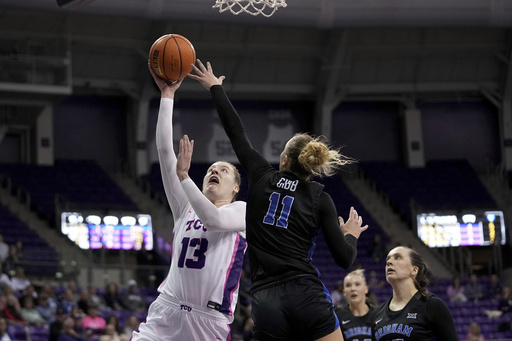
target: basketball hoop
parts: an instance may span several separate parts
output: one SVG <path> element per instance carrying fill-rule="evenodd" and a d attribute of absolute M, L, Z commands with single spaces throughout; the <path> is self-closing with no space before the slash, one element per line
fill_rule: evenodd
<path fill-rule="evenodd" d="M 255 16 L 260 14 L 266 17 L 272 16 L 276 10 L 280 7 L 287 7 L 286 0 L 216 0 L 216 4 L 212 8 L 219 8 L 220 13 L 224 12 L 228 10 L 237 15 L 242 12 L 244 12 Z"/>

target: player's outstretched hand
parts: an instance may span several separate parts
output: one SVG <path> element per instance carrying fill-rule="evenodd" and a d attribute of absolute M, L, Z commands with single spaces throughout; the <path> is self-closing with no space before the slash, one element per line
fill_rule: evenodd
<path fill-rule="evenodd" d="M 362 217 L 358 215 L 357 211 L 352 207 L 351 207 L 348 220 L 345 222 L 341 216 L 338 217 L 340 227 L 344 235 L 349 234 L 353 235 L 358 239 L 361 233 L 368 229 L 368 225 L 362 226 Z"/>
<path fill-rule="evenodd" d="M 167 81 L 159 77 L 158 76 L 151 67 L 150 60 L 148 60 L 148 66 L 150 73 L 161 92 L 161 97 L 168 98 L 174 98 L 175 91 L 179 88 L 183 80 L 183 79 L 173 82 Z"/>
<path fill-rule="evenodd" d="M 195 74 L 191 73 L 187 76 L 198 81 L 206 90 L 210 90 L 213 85 L 222 85 L 225 76 L 216 77 L 213 72 L 212 66 L 211 66 L 210 62 L 207 62 L 206 68 L 203 64 L 198 58 L 197 61 L 197 66 L 192 64 Z"/>
<path fill-rule="evenodd" d="M 188 172 L 190 168 L 192 155 L 193 153 L 194 140 L 190 140 L 188 136 L 184 135 L 180 141 L 179 148 L 179 152 L 177 158 L 176 173 L 181 182 L 188 177 Z"/>

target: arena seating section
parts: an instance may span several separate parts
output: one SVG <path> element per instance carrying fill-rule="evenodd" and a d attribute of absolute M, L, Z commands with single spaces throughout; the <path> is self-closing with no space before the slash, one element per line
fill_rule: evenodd
<path fill-rule="evenodd" d="M 470 165 L 466 160 L 443 160 L 428 162 L 424 168 L 407 168 L 397 162 L 361 162 L 360 167 L 362 171 L 369 179 L 375 183 L 377 189 L 386 195 L 397 212 L 407 220 L 411 219 L 412 210 L 411 202 L 424 209 L 469 209 L 473 208 L 496 209 L 498 205 L 487 191 Z"/>
<path fill-rule="evenodd" d="M 41 215 L 51 221 L 55 221 L 55 206 L 56 194 L 73 205 L 86 209 L 86 208 L 120 210 L 136 210 L 137 206 L 133 202 L 94 160 L 57 160 L 53 166 L 45 166 L 18 164 L 0 164 L 0 173 L 10 178 L 13 190 L 25 191 L 30 194 L 30 205 Z"/>
<path fill-rule="evenodd" d="M 5 244 L 12 245 L 19 241 L 23 242 L 23 259 L 26 263 L 25 268 L 26 273 L 37 276 L 41 275 L 52 276 L 56 273 L 59 258 L 57 252 L 43 239 L 16 216 L 5 207 L 0 204 L 0 233 L 3 235 Z"/>
<path fill-rule="evenodd" d="M 360 162 L 361 173 L 375 184 L 376 188 L 387 196 L 395 210 L 406 219 L 411 218 L 411 199 L 424 208 L 494 208 L 498 206 L 481 183 L 469 164 L 463 160 L 429 162 L 424 169 L 408 169 L 397 163 L 389 162 Z M 60 160 L 53 166 L 44 166 L 0 164 L 0 172 L 11 179 L 13 189 L 23 189 L 30 193 L 32 207 L 44 216 L 55 219 L 55 195 L 60 194 L 72 203 L 99 208 L 134 209 L 135 205 L 95 162 Z M 366 224 L 371 226 L 371 233 L 363 234 L 359 240 L 357 262 L 350 269 L 342 269 L 335 265 L 321 233 L 317 236 L 317 245 L 313 261 L 321 273 L 324 283 L 329 290 L 333 290 L 336 282 L 357 266 L 367 269 L 367 274 L 374 269 L 380 278 L 384 281 L 384 260 L 376 263 L 368 253 L 374 233 L 381 234 L 384 244 L 389 241 L 387 235 L 371 215 L 345 185 L 339 176 L 316 180 L 326 185 L 326 190 L 332 197 L 340 214 L 346 219 L 351 205 L 356 208 Z M 454 317 L 460 340 L 464 339 L 471 321 L 478 321 L 486 339 L 500 339 L 503 335 L 497 327 L 512 320 L 512 315 L 489 319 L 484 311 L 495 309 L 497 302 L 490 300 L 483 300 L 478 302 L 447 303 Z M 38 236 L 5 208 L 0 207 L 0 230 L 8 244 L 22 238 L 26 248 L 26 254 L 48 254 L 48 260 L 56 261 L 56 253 Z M 149 185 L 152 194 L 158 193 L 165 199 L 159 165 L 153 163 L 150 173 L 140 178 Z M 24 339 L 28 331 L 32 341 L 47 340 L 47 331 L 36 327 L 24 328 L 9 326 L 19 339 Z M 447 302 L 446 289 L 450 282 L 449 278 L 439 278 L 429 289 Z M 200 186 L 209 164 L 192 164 L 190 177 Z M 391 297 L 391 287 L 387 283 L 383 288 L 373 291 L 380 303 Z M 247 180 L 243 169 L 239 169 L 242 175 L 243 182 L 239 199 L 245 200 L 247 193 Z M 149 304 L 157 296 L 155 289 L 141 288 Z M 129 312 L 117 312 L 122 322 Z M 36 273 L 38 269 L 27 269 L 27 273 Z M 103 316 L 113 312 L 103 311 Z M 488 280 L 486 276 L 482 276 L 483 282 Z"/>

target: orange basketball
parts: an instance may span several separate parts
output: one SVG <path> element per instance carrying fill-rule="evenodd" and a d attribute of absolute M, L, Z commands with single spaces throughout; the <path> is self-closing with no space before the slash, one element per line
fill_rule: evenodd
<path fill-rule="evenodd" d="M 188 39 L 178 34 L 167 34 L 157 39 L 151 47 L 149 54 L 150 65 L 155 73 L 162 79 L 173 82 L 182 79 L 188 75 L 192 70 L 191 64 L 194 64 L 196 60 L 196 55 L 194 47 Z"/>

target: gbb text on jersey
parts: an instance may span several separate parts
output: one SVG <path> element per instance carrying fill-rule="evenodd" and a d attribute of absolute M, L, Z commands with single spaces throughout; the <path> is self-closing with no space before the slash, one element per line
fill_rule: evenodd
<path fill-rule="evenodd" d="M 277 187 L 280 188 L 294 192 L 295 191 L 299 181 L 298 180 L 294 180 L 294 181 L 284 178 L 281 178 L 277 184 Z"/>

